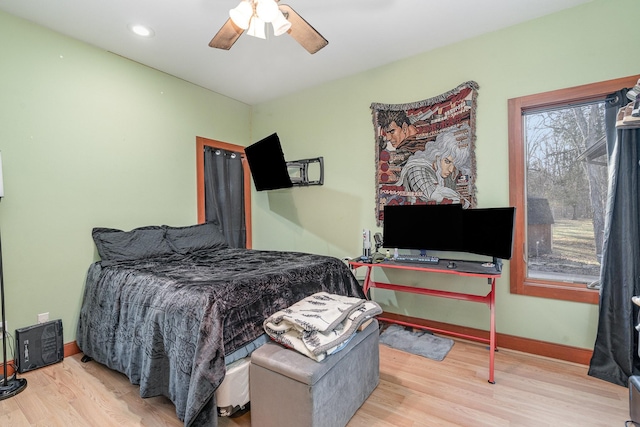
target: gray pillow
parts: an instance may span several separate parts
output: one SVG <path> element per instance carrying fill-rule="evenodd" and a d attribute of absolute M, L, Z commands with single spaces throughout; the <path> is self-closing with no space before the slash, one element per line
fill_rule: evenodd
<path fill-rule="evenodd" d="M 112 261 L 114 262 L 136 260 L 169 255 L 173 254 L 172 248 L 165 238 L 165 228 L 157 226 L 148 226 L 134 229 L 127 232 L 121 230 L 108 228 L 94 228 L 92 231 L 93 238 L 102 261 Z"/>
<path fill-rule="evenodd" d="M 229 248 L 223 233 L 218 228 L 218 226 L 212 223 L 205 223 L 196 225 L 181 227 L 175 227 L 165 226 L 166 232 L 166 238 L 176 253 L 184 254 L 191 253 L 195 251 L 222 248 Z"/>

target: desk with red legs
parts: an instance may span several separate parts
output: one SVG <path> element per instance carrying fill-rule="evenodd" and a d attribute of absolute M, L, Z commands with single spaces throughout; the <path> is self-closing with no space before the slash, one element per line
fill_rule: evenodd
<path fill-rule="evenodd" d="M 488 304 L 490 311 L 490 324 L 489 339 L 442 329 L 428 327 L 395 319 L 385 318 L 383 314 L 377 319 L 389 322 L 417 328 L 429 330 L 489 344 L 489 383 L 494 384 L 494 359 L 496 348 L 495 307 L 495 287 L 496 279 L 502 275 L 492 264 L 485 264 L 480 262 L 455 260 L 455 268 L 447 268 L 449 261 L 441 259 L 438 264 L 413 264 L 388 261 L 373 264 L 356 261 L 349 261 L 351 268 L 356 269 L 362 267 L 367 268 L 363 288 L 364 294 L 368 295 L 369 289 L 374 288 L 461 300 Z M 397 269 L 432 273 L 447 274 L 483 278 L 487 279 L 490 289 L 489 293 L 484 296 L 471 294 L 407 286 L 374 281 L 371 276 L 373 268 L 392 269 Z"/>

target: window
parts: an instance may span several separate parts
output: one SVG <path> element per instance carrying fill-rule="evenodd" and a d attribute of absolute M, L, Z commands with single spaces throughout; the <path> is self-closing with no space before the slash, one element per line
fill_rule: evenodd
<path fill-rule="evenodd" d="M 598 303 L 598 283 L 604 224 L 605 204 L 607 184 L 606 145 L 604 133 L 604 101 L 608 95 L 625 87 L 632 87 L 637 80 L 635 76 L 511 99 L 508 103 L 509 115 L 509 147 L 510 203 L 516 207 L 516 226 L 513 255 L 510 263 L 511 293 L 591 303 Z"/>

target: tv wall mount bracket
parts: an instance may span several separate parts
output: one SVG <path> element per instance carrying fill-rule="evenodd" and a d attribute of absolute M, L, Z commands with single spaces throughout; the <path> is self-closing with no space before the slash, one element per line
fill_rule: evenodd
<path fill-rule="evenodd" d="M 324 166 L 323 157 L 318 157 L 314 158 L 304 159 L 286 162 L 286 166 L 289 171 L 290 178 L 293 186 L 300 186 L 323 185 L 324 179 Z M 309 165 L 317 163 L 319 167 L 319 178 L 316 180 L 309 180 Z"/>

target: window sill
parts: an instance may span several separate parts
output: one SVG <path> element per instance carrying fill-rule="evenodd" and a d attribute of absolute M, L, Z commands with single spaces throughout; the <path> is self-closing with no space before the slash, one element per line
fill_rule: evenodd
<path fill-rule="evenodd" d="M 521 285 L 517 287 L 519 289 L 511 289 L 511 293 L 516 294 L 546 298 L 584 303 L 595 304 L 599 304 L 599 291 L 596 289 L 589 289 L 583 284 L 569 284 L 551 283 L 542 281 L 528 280 Z"/>

